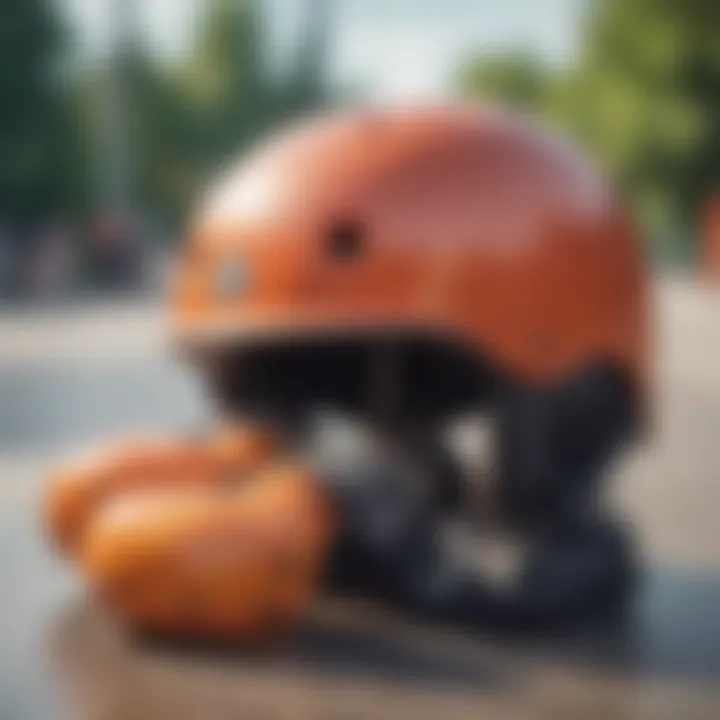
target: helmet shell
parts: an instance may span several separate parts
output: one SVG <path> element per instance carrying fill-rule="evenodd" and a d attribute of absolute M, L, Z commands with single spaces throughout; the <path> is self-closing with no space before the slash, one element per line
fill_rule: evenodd
<path fill-rule="evenodd" d="M 586 161 L 558 139 L 498 112 L 473 109 L 436 109 L 351 115 L 313 121 L 275 137 L 224 175 L 200 205 L 172 300 L 173 333 L 183 343 L 231 341 L 260 342 L 266 339 L 339 333 L 420 331 L 466 345 L 528 383 L 553 383 L 589 362 L 609 362 L 635 384 L 644 379 L 646 340 L 646 277 L 637 235 L 614 196 Z"/>

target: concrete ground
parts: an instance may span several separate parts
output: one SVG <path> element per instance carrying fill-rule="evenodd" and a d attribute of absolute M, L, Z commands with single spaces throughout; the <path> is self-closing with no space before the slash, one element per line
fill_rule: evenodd
<path fill-rule="evenodd" d="M 147 303 L 128 303 L 57 310 L 14 310 L 0 313 L 0 720 L 30 720 L 61 717 L 86 719 L 291 718 L 474 718 L 588 718 L 707 719 L 720 717 L 720 524 L 720 296 L 678 280 L 659 283 L 658 395 L 652 441 L 621 467 L 615 492 L 640 539 L 647 567 L 630 621 L 580 636 L 536 642 L 471 636 L 416 625 L 373 607 L 329 603 L 290 646 L 252 659 L 240 654 L 147 648 L 134 643 L 83 597 L 82 588 L 70 570 L 48 552 L 38 524 L 38 500 L 43 477 L 62 455 L 82 444 L 132 431 L 203 424 L 207 411 L 191 378 L 165 357 L 161 313 Z"/>

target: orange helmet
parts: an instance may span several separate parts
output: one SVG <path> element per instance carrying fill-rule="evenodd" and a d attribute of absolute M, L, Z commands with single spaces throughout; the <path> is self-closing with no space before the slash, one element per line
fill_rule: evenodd
<path fill-rule="evenodd" d="M 469 348 L 531 385 L 551 383 L 594 361 L 610 364 L 636 389 L 641 386 L 645 370 L 646 329 L 643 264 L 635 233 L 615 198 L 584 160 L 557 140 L 501 114 L 489 111 L 439 109 L 363 114 L 314 122 L 269 141 L 247 160 L 229 170 L 203 202 L 193 227 L 171 308 L 174 335 L 184 344 L 252 342 L 370 333 L 413 333 Z"/>
<path fill-rule="evenodd" d="M 138 491 L 106 504 L 92 519 L 83 538 L 80 559 L 91 589 L 126 622 L 144 631 L 175 636 L 260 641 L 281 632 L 302 619 L 317 594 L 334 528 L 334 516 L 325 492 L 316 486 L 311 472 L 296 466 L 276 466 L 257 473 L 244 484 L 228 487 L 167 488 Z"/>
<path fill-rule="evenodd" d="M 393 431 L 438 439 L 447 420 L 483 408 L 499 419 L 495 450 L 502 492 L 515 514 L 527 517 L 563 506 L 596 485 L 591 480 L 644 416 L 647 355 L 646 276 L 638 237 L 615 196 L 582 157 L 552 136 L 494 111 L 439 109 L 360 114 L 312 122 L 269 141 L 240 165 L 230 169 L 206 198 L 195 221 L 171 304 L 172 332 L 182 347 L 194 350 L 218 396 L 230 408 L 257 408 L 293 423 L 302 433 L 311 410 L 336 407 Z"/>

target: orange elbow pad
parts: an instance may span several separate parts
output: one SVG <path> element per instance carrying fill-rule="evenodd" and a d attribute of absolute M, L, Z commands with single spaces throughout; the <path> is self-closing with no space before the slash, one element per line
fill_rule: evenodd
<path fill-rule="evenodd" d="M 109 448 L 99 450 L 60 469 L 48 480 L 44 498 L 44 520 L 48 534 L 59 549 L 65 554 L 74 555 L 86 526 L 93 513 L 108 500 L 145 488 L 176 486 L 186 487 L 223 484 L 229 479 L 237 479 L 259 467 L 276 453 L 276 440 L 267 433 L 249 428 L 235 428 L 216 433 L 200 440 L 188 440 L 163 438 L 131 440 Z"/>
<path fill-rule="evenodd" d="M 81 562 L 91 590 L 125 622 L 142 631 L 188 638 L 216 638 L 253 641 L 271 638 L 302 620 L 319 591 L 335 525 L 331 507 L 307 470 L 293 467 L 274 467 L 256 474 L 250 482 L 227 488 L 176 488 L 135 493 L 106 505 L 92 520 L 82 541 Z"/>

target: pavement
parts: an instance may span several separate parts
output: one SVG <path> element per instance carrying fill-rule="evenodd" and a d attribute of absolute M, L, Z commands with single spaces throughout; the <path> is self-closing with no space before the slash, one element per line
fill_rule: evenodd
<path fill-rule="evenodd" d="M 204 424 L 211 413 L 193 376 L 166 352 L 162 310 L 150 300 L 97 303 L 61 309 L 37 308 L 0 311 L 0 720 L 93 719 L 308 718 L 319 719 L 492 717 L 497 718 L 624 718 L 702 720 L 720 716 L 720 481 L 720 293 L 675 278 L 658 282 L 657 394 L 648 442 L 618 467 L 613 491 L 642 548 L 645 572 L 629 617 L 590 633 L 534 641 L 471 635 L 419 625 L 380 608 L 360 603 L 327 602 L 293 643 L 250 657 L 236 651 L 146 646 L 123 633 L 86 597 L 75 574 L 49 551 L 39 526 L 39 498 L 44 476 L 63 455 L 95 440 L 156 429 L 169 430 Z"/>

